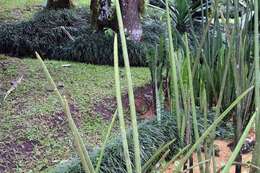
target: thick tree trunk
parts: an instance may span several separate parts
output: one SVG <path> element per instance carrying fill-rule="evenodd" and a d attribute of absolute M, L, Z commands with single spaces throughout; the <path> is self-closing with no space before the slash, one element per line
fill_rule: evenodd
<path fill-rule="evenodd" d="M 120 0 L 120 4 L 122 12 L 123 18 L 124 27 L 129 39 L 136 41 L 140 41 L 141 39 L 142 33 L 142 29 L 140 15 L 142 13 L 144 6 L 144 0 Z M 117 24 L 116 16 L 114 12 L 111 8 L 111 0 L 91 0 L 91 4 L 90 6 L 92 13 L 92 23 L 95 27 L 95 28 L 99 30 L 103 30 L 106 27 L 112 28 L 113 30 L 117 30 L 118 27 Z"/>
<path fill-rule="evenodd" d="M 46 8 L 51 9 L 57 9 L 70 8 L 74 7 L 73 0 L 48 0 L 47 3 Z"/>
<path fill-rule="evenodd" d="M 126 32 L 131 40 L 138 41 L 142 40 L 141 39 L 142 33 L 143 32 L 141 24 L 140 15 L 144 0 L 121 0 L 120 3 L 123 17 L 123 21 Z"/>

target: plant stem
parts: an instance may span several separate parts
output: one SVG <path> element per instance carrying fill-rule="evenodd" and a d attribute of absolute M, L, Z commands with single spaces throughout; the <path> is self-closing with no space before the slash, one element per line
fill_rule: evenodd
<path fill-rule="evenodd" d="M 133 172 L 132 170 L 130 156 L 128 146 L 127 138 L 126 134 L 126 130 L 124 118 L 123 111 L 122 101 L 120 87 L 119 67 L 118 62 L 118 47 L 117 38 L 117 34 L 115 34 L 114 43 L 114 65 L 115 77 L 116 95 L 119 119 L 121 134 L 123 145 L 124 154 L 126 162 L 127 171 L 128 173 L 132 173 Z"/>
<path fill-rule="evenodd" d="M 176 66 L 176 55 L 174 51 L 173 43 L 172 32 L 171 21 L 169 9 L 169 5 L 168 0 L 165 1 L 166 5 L 167 23 L 168 28 L 169 44 L 169 50 L 170 48 L 169 56 L 171 68 L 171 79 L 172 79 L 171 83 L 173 83 L 174 90 L 174 94 L 175 100 L 174 100 L 176 111 L 177 123 L 178 135 L 181 136 L 181 123 L 180 108 L 179 99 L 178 82 Z"/>
<path fill-rule="evenodd" d="M 199 138 L 198 122 L 197 121 L 196 108 L 194 96 L 193 84 L 192 73 L 191 68 L 190 55 L 188 44 L 188 41 L 187 34 L 185 34 L 185 45 L 186 45 L 185 49 L 187 59 L 188 69 L 189 88 L 189 91 L 191 99 L 192 113 L 193 125 L 195 137 L 195 140 L 198 140 Z M 201 162 L 202 160 L 201 150 L 199 146 L 197 150 L 198 161 Z M 203 172 L 204 172 L 204 165 L 199 165 L 200 171 Z"/>
<path fill-rule="evenodd" d="M 98 159 L 98 162 L 95 169 L 95 173 L 98 173 L 101 165 L 104 154 L 104 153 L 106 146 L 107 143 L 113 127 L 117 116 L 117 109 L 114 114 L 108 129 L 106 135 L 105 139 L 102 145 L 100 155 Z"/>
<path fill-rule="evenodd" d="M 259 18 L 258 14 L 259 16 L 258 10 L 259 12 L 258 2 L 259 4 L 258 0 L 255 0 L 254 3 L 254 27 L 254 47 L 255 45 L 254 51 L 255 77 L 255 99 L 256 117 L 256 121 L 255 125 L 256 129 L 256 143 L 253 155 L 253 159 L 252 162 L 258 167 L 260 167 L 260 156 L 259 158 L 260 150 L 260 92 L 260 75 L 259 64 L 260 66 L 259 59 Z M 252 169 L 251 168 L 251 173 L 255 172 L 256 173 L 260 173 L 260 170 Z"/>
<path fill-rule="evenodd" d="M 122 16 L 120 7 L 119 0 L 115 0 L 116 11 L 118 22 L 120 35 L 122 46 L 124 63 L 125 65 L 126 75 L 128 87 L 128 91 L 130 107 L 131 120 L 133 131 L 134 152 L 135 158 L 135 165 L 136 173 L 141 173 L 141 163 L 140 148 L 138 131 L 136 115 L 136 111 L 134 97 L 132 80 L 130 68 L 129 59 L 128 54 L 126 41 L 124 29 Z"/>

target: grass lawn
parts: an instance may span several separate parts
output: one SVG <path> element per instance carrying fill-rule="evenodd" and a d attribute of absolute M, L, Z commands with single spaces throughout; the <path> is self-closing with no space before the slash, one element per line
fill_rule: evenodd
<path fill-rule="evenodd" d="M 41 5 L 45 5 L 47 1 L 48 0 L 1 0 L 1 6 L 3 3 L 3 7 L 8 8 L 19 8 L 27 6 Z M 90 4 L 90 0 L 74 0 L 75 4 L 78 5 L 85 5 Z"/>
<path fill-rule="evenodd" d="M 46 4 L 47 0 L 0 0 L 0 24 L 2 20 L 3 21 L 7 22 L 18 21 L 28 19 L 32 17 L 33 13 L 37 12 L 37 10 L 42 9 Z M 90 0 L 76 0 L 74 1 L 77 6 L 87 6 L 86 8 L 90 8 L 86 5 L 89 5 L 90 4 Z"/>
<path fill-rule="evenodd" d="M 0 122 L 1 126 L 0 135 L 0 153 L 4 153 L 0 158 L 0 173 L 2 168 L 7 166 L 15 168 L 11 171 L 23 172 L 31 170 L 38 171 L 46 165 L 51 165 L 63 159 L 65 159 L 73 155 L 73 146 L 66 119 L 63 113 L 61 106 L 49 85 L 38 61 L 34 59 L 22 59 L 12 58 L 0 55 L 0 63 L 3 65 L 0 69 L 0 95 L 1 103 Z M 94 104 L 106 97 L 115 95 L 114 86 L 114 76 L 113 67 L 105 66 L 99 66 L 79 63 L 56 61 L 45 61 L 55 81 L 59 86 L 60 91 L 68 98 L 73 117 L 79 127 L 87 145 L 91 148 L 96 146 L 101 143 L 102 137 L 106 131 L 109 121 L 104 120 L 98 113 L 94 111 Z M 133 81 L 135 86 L 142 86 L 150 80 L 149 70 L 146 68 L 132 68 Z M 18 86 L 7 98 L 3 103 L 3 98 L 6 92 L 11 86 L 11 82 L 15 82 L 20 76 L 24 77 Z M 124 71 L 122 68 L 122 89 L 126 90 L 126 82 L 124 76 Z M 70 64 L 70 67 L 63 67 L 64 64 Z"/>
<path fill-rule="evenodd" d="M 40 65 L 37 60 L 28 58 L 22 60 L 17 58 L 0 55 L 0 172 L 37 172 L 46 166 L 54 164 L 75 154 L 72 140 L 68 125 L 60 104 L 49 85 Z M 102 116 L 96 111 L 95 107 L 96 103 L 105 102 L 104 98 L 115 96 L 114 83 L 114 76 L 113 67 L 109 66 L 101 66 L 70 62 L 54 61 L 45 61 L 55 81 L 59 86 L 59 90 L 66 96 L 69 102 L 73 117 L 86 143 L 89 148 L 96 147 L 101 144 L 110 120 L 104 120 Z M 0 0 L 0 22 L 17 22 L 29 19 L 36 12 L 42 8 L 46 1 L 44 0 Z M 150 81 L 150 71 L 146 68 L 132 68 L 132 74 L 135 87 L 142 86 Z M 21 82 L 13 92 L 3 101 L 4 96 L 11 87 L 11 83 L 22 77 Z M 124 76 L 124 70 L 121 69 L 122 90 L 126 91 L 126 82 Z M 75 0 L 76 4 L 81 6 L 89 4 L 89 0 Z M 70 64 L 70 67 L 63 67 L 64 64 Z"/>

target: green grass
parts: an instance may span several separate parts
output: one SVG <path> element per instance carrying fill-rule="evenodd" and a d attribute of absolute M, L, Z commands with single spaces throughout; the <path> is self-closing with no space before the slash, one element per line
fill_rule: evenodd
<path fill-rule="evenodd" d="M 0 65 L 0 122 L 1 126 L 0 135 L 0 153 L 5 152 L 11 156 L 11 162 L 16 168 L 6 172 L 26 172 L 30 170 L 36 172 L 46 165 L 52 165 L 75 154 L 72 145 L 71 136 L 66 121 L 62 115 L 62 108 L 57 98 L 53 92 L 49 92 L 50 87 L 38 61 L 34 59 L 27 59 L 21 60 L 0 55 L 0 62 L 8 62 L 5 71 Z M 93 108 L 94 104 L 100 101 L 105 97 L 115 96 L 113 67 L 105 66 L 99 66 L 77 63 L 57 61 L 45 61 L 56 83 L 64 83 L 64 88 L 60 89 L 62 93 L 67 96 L 70 104 L 76 107 L 77 110 L 72 111 L 73 117 L 76 122 L 80 127 L 80 131 L 86 141 L 90 141 L 87 145 L 90 149 L 102 143 L 109 121 L 104 121 L 100 116 Z M 30 19 L 34 13 L 41 9 L 35 6 L 45 4 L 45 0 L 1 0 L 0 13 L 0 21 L 15 22 Z M 146 84 L 150 79 L 149 69 L 144 68 L 133 68 L 132 73 L 134 82 L 134 86 L 140 86 Z M 1 105 L 5 92 L 11 87 L 10 82 L 20 77 L 22 74 L 24 77 L 22 83 L 11 94 L 7 99 L 5 103 Z M 39 143 L 34 146 L 32 151 L 26 153 L 18 151 L 21 155 L 18 154 L 12 155 L 14 147 L 22 147 L 25 141 L 36 141 Z M 83 6 L 89 4 L 89 0 L 75 0 L 76 5 Z M 123 78 L 124 74 L 123 69 L 121 69 L 122 74 L 121 79 L 123 91 L 126 91 L 126 82 Z M 62 67 L 63 64 L 71 64 L 71 67 Z M 0 161 L 0 166 L 8 161 Z M 59 124 L 52 124 L 54 122 L 56 123 L 63 122 Z M 10 143 L 17 146 L 9 145 Z"/>
<path fill-rule="evenodd" d="M 45 5 L 47 0 L 1 0 L 1 5 L 6 8 L 20 8 L 28 6 L 39 5 Z M 78 5 L 85 5 L 90 4 L 90 0 L 74 0 L 77 6 Z"/>
<path fill-rule="evenodd" d="M 32 7 L 36 5 L 43 5 L 43 1 L 41 0 L 1 0 L 0 13 L 0 22 L 3 21 L 9 22 L 10 21 L 17 21 L 31 18 L 33 13 L 37 12 L 36 11 L 36 9 Z"/>
<path fill-rule="evenodd" d="M 57 98 L 53 92 L 47 91 L 51 89 L 43 72 L 38 61 L 34 59 L 26 59 L 22 60 L 6 57 L 0 55 L 0 62 L 9 62 L 5 69 L 0 69 L 0 79 L 1 83 L 0 90 L 1 99 L 6 91 L 10 88 L 10 82 L 18 78 L 22 75 L 24 76 L 22 83 L 10 94 L 5 103 L 1 105 L 0 120 L 1 127 L 0 136 L 0 145 L 10 142 L 17 144 L 27 141 L 37 141 L 38 145 L 35 146 L 31 156 L 19 155 L 14 159 L 15 165 L 23 171 L 27 171 L 31 169 L 37 171 L 45 165 L 50 165 L 55 163 L 60 160 L 70 157 L 73 153 L 71 137 L 65 118 L 62 114 L 62 108 Z M 72 62 L 52 61 L 45 61 L 48 68 L 56 83 L 61 83 L 65 86 L 59 90 L 68 98 L 70 104 L 77 109 L 72 112 L 73 119 L 79 124 L 81 134 L 88 141 L 87 145 L 91 148 L 95 147 L 100 144 L 103 139 L 106 130 L 110 122 L 102 119 L 99 114 L 93 110 L 94 104 L 106 97 L 115 96 L 114 81 L 114 74 L 113 67 L 105 66 L 99 66 Z M 146 68 L 132 68 L 132 73 L 134 86 L 142 86 L 150 80 L 149 70 Z M 126 84 L 123 69 L 120 69 L 122 73 L 121 80 L 123 91 L 126 91 Z M 61 67 L 65 64 L 71 64 L 71 67 Z M 58 125 L 51 125 L 54 121 Z M 61 125 L 59 121 L 66 124 Z M 9 139 L 10 136 L 14 137 Z"/>
<path fill-rule="evenodd" d="M 3 7 L 10 8 L 16 8 L 20 7 L 19 8 L 31 5 L 40 5 L 45 4 L 46 1 L 40 0 L 2 0 Z"/>
<path fill-rule="evenodd" d="M 0 22 L 3 21 L 9 22 L 30 19 L 33 15 L 38 10 L 46 5 L 46 1 L 48 0 L 1 0 L 0 3 Z M 90 0 L 76 0 L 74 1 L 77 6 L 86 6 L 90 4 Z"/>

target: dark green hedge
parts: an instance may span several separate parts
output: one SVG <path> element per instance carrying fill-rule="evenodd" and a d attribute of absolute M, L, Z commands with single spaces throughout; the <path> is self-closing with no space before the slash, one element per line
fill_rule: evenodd
<path fill-rule="evenodd" d="M 138 125 L 139 136 L 141 153 L 142 165 L 155 153 L 161 145 L 171 141 L 172 139 L 176 139 L 176 141 L 170 148 L 170 156 L 178 152 L 178 149 L 180 149 L 177 136 L 176 120 L 174 116 L 168 113 L 164 113 L 160 124 L 156 119 L 143 122 Z M 103 158 L 100 172 L 105 173 L 125 173 L 127 172 L 125 163 L 124 159 L 122 143 L 120 135 L 112 141 L 110 141 L 105 150 L 104 158 Z M 73 158 L 69 160 L 65 161 L 43 172 L 47 173 L 83 173 L 79 158 Z M 232 128 L 227 126 L 226 124 L 222 124 L 217 130 L 217 136 L 224 138 L 232 136 Z M 134 154 L 133 149 L 132 130 L 130 129 L 127 134 L 129 145 L 130 157 L 134 166 Z M 99 154 L 99 150 L 98 149 L 90 153 L 93 164 L 96 165 Z M 203 122 L 203 118 L 198 118 L 200 134 L 204 132 Z M 213 115 L 212 113 L 209 119 L 212 119 Z M 211 124 L 213 120 L 209 120 L 209 124 Z"/>
<path fill-rule="evenodd" d="M 88 10 L 79 8 L 80 9 L 48 10 L 39 11 L 31 20 L 12 24 L 0 24 L 0 53 L 21 57 L 34 55 L 34 52 L 37 51 L 45 58 L 61 60 L 69 60 L 97 64 L 113 64 L 113 35 L 108 33 L 100 32 L 95 32 L 90 25 L 90 14 Z M 164 24 L 149 18 L 145 18 L 143 24 L 144 34 L 142 43 L 135 43 L 131 41 L 128 41 L 128 47 L 130 63 L 135 66 L 142 66 L 146 65 L 146 55 L 147 49 L 152 49 L 159 40 L 160 35 L 164 33 Z M 75 38 L 75 42 L 71 41 L 61 28 L 63 25 L 67 31 Z M 120 64 L 123 65 L 121 48 L 119 48 L 119 52 Z"/>

